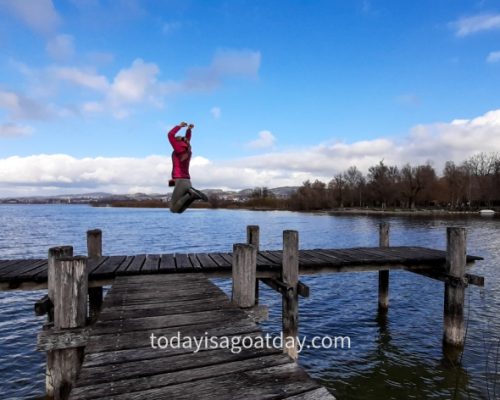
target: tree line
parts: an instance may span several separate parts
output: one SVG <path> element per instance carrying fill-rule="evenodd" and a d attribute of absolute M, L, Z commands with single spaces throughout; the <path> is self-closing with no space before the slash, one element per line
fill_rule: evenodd
<path fill-rule="evenodd" d="M 458 164 L 448 160 L 439 176 L 430 162 L 420 165 L 412 165 L 408 163 L 402 166 L 388 165 L 383 160 L 369 168 L 368 173 L 364 175 L 355 165 L 335 175 L 328 183 L 318 180 L 305 182 L 287 199 L 278 199 L 266 188 L 255 188 L 252 195 L 242 206 L 298 210 L 313 210 L 348 207 L 403 208 L 409 209 L 422 208 L 446 208 L 452 210 L 474 210 L 479 208 L 500 206 L 500 155 L 496 153 L 479 153 Z"/>

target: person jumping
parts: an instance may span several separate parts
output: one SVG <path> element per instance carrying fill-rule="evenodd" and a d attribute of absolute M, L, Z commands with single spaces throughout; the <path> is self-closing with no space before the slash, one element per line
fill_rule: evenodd
<path fill-rule="evenodd" d="M 191 185 L 189 170 L 189 166 L 192 153 L 190 142 L 193 128 L 193 124 L 188 125 L 186 122 L 182 122 L 170 130 L 168 134 L 168 139 L 173 148 L 172 157 L 172 178 L 169 182 L 169 186 L 175 186 L 170 203 L 170 211 L 174 213 L 182 213 L 191 205 L 193 201 L 198 200 L 208 201 L 207 195 L 198 190 L 194 189 Z M 176 136 L 178 131 L 187 126 L 186 136 Z"/>

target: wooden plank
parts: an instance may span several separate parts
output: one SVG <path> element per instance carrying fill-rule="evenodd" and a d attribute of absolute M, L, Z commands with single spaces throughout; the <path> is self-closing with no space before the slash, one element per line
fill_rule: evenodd
<path fill-rule="evenodd" d="M 78 328 L 57 330 L 57 329 L 42 330 L 38 335 L 37 342 L 37 351 L 47 351 L 67 349 L 71 348 L 84 347 L 88 341 L 90 328 Z"/>
<path fill-rule="evenodd" d="M 148 304 L 147 307 L 141 305 L 124 309 L 124 307 L 107 307 L 101 312 L 100 321 L 106 321 L 120 319 L 130 319 L 150 317 L 166 315 L 175 315 L 179 313 L 180 308 L 179 303 L 175 303 L 172 307 L 170 304 L 161 303 L 156 305 Z M 206 298 L 204 299 L 188 301 L 182 303 L 182 312 L 186 313 L 210 311 L 215 311 L 227 309 L 234 309 L 235 306 L 227 302 L 221 302 L 220 298 L 215 301 L 210 301 Z"/>
<path fill-rule="evenodd" d="M 232 253 L 219 253 L 219 254 L 226 262 L 227 263 L 232 266 Z"/>
<path fill-rule="evenodd" d="M 150 339 L 150 335 L 154 334 L 158 336 L 173 337 L 179 334 L 179 327 L 161 327 L 153 330 L 147 328 L 140 331 L 126 332 L 122 332 L 114 334 L 106 334 L 102 335 L 91 332 L 91 337 L 85 349 L 86 353 L 100 353 L 100 352 L 151 347 Z M 215 336 L 227 336 L 241 334 L 249 334 L 258 331 L 258 328 L 250 318 L 242 320 L 241 317 L 235 317 L 224 321 L 215 321 L 182 327 L 182 331 L 184 335 L 193 337 L 202 335 Z"/>
<path fill-rule="evenodd" d="M 125 395 L 132 392 L 136 396 L 140 396 L 141 391 L 189 382 L 207 378 L 214 377 L 279 365 L 290 363 L 289 357 L 282 355 L 258 356 L 247 360 L 236 361 L 203 366 L 202 364 L 197 368 L 188 369 L 158 374 L 150 376 L 114 381 L 113 384 L 113 395 Z M 71 398 L 75 400 L 97 398 L 105 396 L 109 393 L 109 384 L 101 383 L 75 388 Z M 194 399 L 199 398 L 199 393 L 192 398 Z"/>
<path fill-rule="evenodd" d="M 87 263 L 87 268 L 89 276 L 102 264 L 109 258 L 107 257 L 99 257 L 97 258 L 93 258 L 88 260 Z"/>
<path fill-rule="evenodd" d="M 174 272 L 176 269 L 176 265 L 175 258 L 173 254 L 162 254 L 161 257 L 160 261 L 159 270 L 161 272 Z"/>
<path fill-rule="evenodd" d="M 178 370 L 191 369 L 196 366 L 198 367 L 217 364 L 225 362 L 239 361 L 257 357 L 259 354 L 266 355 L 279 354 L 281 350 L 271 349 L 270 350 L 264 349 L 260 350 L 250 349 L 237 353 L 233 353 L 228 349 L 221 349 L 200 351 L 174 355 L 166 357 L 165 356 L 169 349 L 162 349 L 158 348 L 156 352 L 163 353 L 163 357 L 152 362 L 150 359 L 129 361 L 113 364 L 113 374 L 111 378 L 108 374 L 110 369 L 109 365 L 93 367 L 87 367 L 84 363 L 78 381 L 78 386 L 84 386 L 97 383 L 111 382 L 143 376 L 149 376 L 169 372 L 174 372 Z"/>
<path fill-rule="evenodd" d="M 336 264 L 340 261 L 339 258 L 329 254 L 326 254 L 316 249 L 317 250 L 301 250 L 300 249 L 299 254 L 305 253 L 303 254 L 310 254 L 326 263 L 327 264 Z"/>
<path fill-rule="evenodd" d="M 116 400 L 126 399 L 130 400 L 160 398 L 168 399 L 191 400 L 199 397 L 199 393 L 203 393 L 203 398 L 207 400 L 220 400 L 224 399 L 241 400 L 264 398 L 279 398 L 285 395 L 293 395 L 319 388 L 318 384 L 310 379 L 304 371 L 295 363 L 286 363 L 281 365 L 232 373 L 218 374 L 214 377 L 176 384 L 172 384 L 156 388 L 135 392 L 129 386 L 129 392 L 112 397 Z M 187 370 L 192 372 L 195 370 Z"/>
<path fill-rule="evenodd" d="M 99 320 L 95 325 L 94 329 L 94 333 L 101 334 L 127 331 L 129 332 L 147 329 L 155 329 L 174 326 L 178 327 L 213 321 L 222 321 L 236 317 L 242 311 L 231 309 L 224 310 L 197 312 L 182 314 L 182 313 L 152 317 L 137 318 L 128 320 L 117 320 L 103 321 Z"/>
<path fill-rule="evenodd" d="M 47 264 L 47 260 L 33 260 L 33 262 L 29 264 L 24 266 L 24 268 L 20 269 L 16 268 L 10 272 L 6 272 L 2 274 L 0 279 L 10 280 L 13 279 L 19 279 L 26 276 L 33 275 L 39 272 L 39 268 Z"/>
<path fill-rule="evenodd" d="M 313 267 L 319 265 L 324 265 L 325 263 L 324 261 L 315 254 L 306 253 L 302 251 L 300 251 L 298 255 L 299 259 L 299 264 L 305 266 L 309 267 Z"/>
<path fill-rule="evenodd" d="M 129 349 L 123 349 L 111 351 L 106 351 L 94 353 L 87 353 L 82 367 L 101 367 L 107 365 L 115 365 L 123 363 L 128 363 L 146 360 L 152 361 L 178 355 L 185 355 L 194 353 L 192 348 L 179 346 L 174 348 L 171 347 L 162 351 L 157 348 L 152 348 L 149 334 L 147 338 L 148 346 L 139 346 Z M 226 335 L 224 337 L 230 340 L 240 339 L 247 336 L 254 339 L 262 335 L 261 331 L 255 331 L 249 332 Z M 204 339 L 199 341 L 199 352 L 204 351 L 213 351 L 214 349 L 211 342 L 205 343 Z M 215 337 L 216 343 L 222 345 L 222 337 Z M 170 341 L 173 337 L 168 338 Z M 280 349 L 276 350 L 281 353 Z M 199 335 L 199 338 L 204 337 Z M 184 335 L 184 331 L 181 333 Z M 160 335 L 154 335 L 158 337 Z M 264 355 L 259 353 L 258 355 Z"/>
<path fill-rule="evenodd" d="M 322 388 L 312 390 L 288 397 L 284 398 L 286 399 L 291 400 L 335 400 L 335 398 L 326 388 L 322 387 Z"/>
<path fill-rule="evenodd" d="M 227 261 L 226 260 L 220 253 L 212 253 L 208 254 L 216 264 L 219 267 L 225 268 L 232 267 L 232 264 Z"/>
<path fill-rule="evenodd" d="M 110 256 L 92 272 L 92 274 L 94 279 L 99 277 L 112 276 L 114 275 L 114 273 L 125 260 L 126 256 Z"/>
<path fill-rule="evenodd" d="M 0 260 L 0 270 L 5 266 L 12 262 L 14 260 Z"/>
<path fill-rule="evenodd" d="M 134 273 L 138 273 L 142 267 L 146 259 L 146 255 L 136 255 L 130 264 L 126 271 L 127 274 Z"/>
<path fill-rule="evenodd" d="M 150 301 L 144 303 L 132 304 L 125 303 L 125 305 L 110 306 L 108 302 L 106 309 L 102 312 L 115 309 L 124 312 L 134 310 L 138 312 L 152 308 L 162 308 L 167 314 L 177 310 L 181 307 L 183 307 L 187 304 L 192 305 L 214 304 L 219 305 L 226 298 L 225 295 L 217 294 L 209 298 L 203 297 L 196 299 L 191 298 L 187 299 L 177 299 L 168 301 L 163 301 L 159 302 L 153 299 Z"/>
<path fill-rule="evenodd" d="M 197 254 L 193 253 L 191 253 L 187 255 L 194 269 L 199 270 L 201 270 L 202 266 L 200 262 L 197 257 Z"/>
<path fill-rule="evenodd" d="M 33 259 L 30 259 L 26 260 L 18 260 L 3 268 L 0 272 L 0 277 L 2 277 L 11 273 L 14 272 L 14 276 L 23 272 L 28 271 L 29 271 L 31 266 L 37 262 L 39 260 Z"/>
<path fill-rule="evenodd" d="M 282 262 L 282 252 L 274 251 L 262 251 L 258 253 L 263 257 L 267 259 L 273 264 L 277 266 L 281 266 Z"/>
<path fill-rule="evenodd" d="M 158 271 L 159 267 L 160 260 L 160 256 L 158 255 L 147 255 L 146 258 L 145 262 L 141 269 L 141 272 L 148 273 L 153 273 Z"/>
<path fill-rule="evenodd" d="M 12 260 L 4 260 L 3 259 L 2 264 L 0 267 L 0 272 L 4 270 L 6 268 L 8 268 L 13 265 L 19 264 L 25 262 L 25 260 L 19 259 L 16 259 Z"/>
<path fill-rule="evenodd" d="M 213 269 L 218 267 L 217 263 L 206 253 L 198 253 L 197 256 L 201 264 L 203 269 Z"/>
<path fill-rule="evenodd" d="M 208 288 L 203 290 L 199 289 L 199 290 L 194 289 L 187 293 L 177 293 L 174 299 L 171 294 L 167 293 L 155 292 L 154 298 L 150 298 L 146 296 L 138 294 L 136 296 L 127 298 L 124 296 L 117 296 L 106 298 L 104 301 L 106 306 L 121 306 L 126 298 L 128 305 L 145 304 L 150 304 L 159 303 L 164 304 L 174 300 L 178 302 L 183 301 L 189 301 L 197 299 L 200 299 L 217 296 L 221 295 L 216 289 Z"/>
<path fill-rule="evenodd" d="M 189 259 L 187 254 L 181 253 L 176 253 L 175 256 L 177 268 L 177 270 L 187 270 L 185 269 L 191 270 L 193 269 L 192 265 Z"/>
<path fill-rule="evenodd" d="M 276 266 L 279 265 L 266 258 L 260 253 L 262 252 L 258 252 L 257 255 L 257 265 L 258 267 L 269 266 Z"/>
<path fill-rule="evenodd" d="M 133 260 L 135 258 L 132 256 L 125 256 L 125 258 L 115 271 L 115 276 L 123 275 Z"/>

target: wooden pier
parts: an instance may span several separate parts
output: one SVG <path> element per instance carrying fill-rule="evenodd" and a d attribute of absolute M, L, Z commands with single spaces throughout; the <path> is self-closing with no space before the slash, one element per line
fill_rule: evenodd
<path fill-rule="evenodd" d="M 60 399 L 114 398 L 118 399 L 181 398 L 234 399 L 255 398 L 325 399 L 333 397 L 297 366 L 299 325 L 298 318 L 299 296 L 308 297 L 312 290 L 300 281 L 300 274 L 379 271 L 378 312 L 383 316 L 389 309 L 389 270 L 402 269 L 444 282 L 444 309 L 443 348 L 460 349 L 464 343 L 464 292 L 468 285 L 484 285 L 484 278 L 466 272 L 466 266 L 483 258 L 466 254 L 466 233 L 464 228 L 447 228 L 447 251 L 418 247 L 389 247 L 389 225 L 380 224 L 380 246 L 369 248 L 299 250 L 298 231 L 283 231 L 283 251 L 262 251 L 259 246 L 259 227 L 247 226 L 247 243 L 234 244 L 232 253 L 191 253 L 103 256 L 101 230 L 87 231 L 88 257 L 73 257 L 72 246 L 49 248 L 48 259 L 0 260 L 0 290 L 48 288 L 48 294 L 35 305 L 37 315 L 48 314 L 48 321 L 38 339 L 38 349 L 47 352 L 47 396 Z M 272 348 L 248 349 L 235 354 L 225 349 L 202 348 L 198 353 L 188 349 L 153 349 L 151 334 L 169 339 L 176 335 L 230 337 L 263 335 L 253 321 L 266 307 L 259 304 L 259 282 L 265 283 L 282 296 L 282 335 L 292 343 L 281 350 Z M 208 281 L 208 277 L 233 277 L 232 301 Z M 113 285 L 103 300 L 103 285 Z"/>
<path fill-rule="evenodd" d="M 300 275 L 324 273 L 383 271 L 400 269 L 423 274 L 428 273 L 439 279 L 445 276 L 446 251 L 419 247 L 402 246 L 383 248 L 373 247 L 341 249 L 315 249 L 299 251 L 299 271 Z M 88 277 L 90 288 L 111 284 L 116 276 L 181 273 L 202 273 L 215 277 L 231 277 L 232 269 L 232 253 L 215 252 L 217 253 L 187 253 L 124 255 L 102 256 L 88 259 Z M 0 260 L 0 290 L 38 290 L 47 288 L 48 270 L 48 259 L 23 259 L 21 260 Z M 258 251 L 257 256 L 257 278 L 279 277 L 283 251 L 277 251 Z M 470 264 L 483 258 L 467 255 L 467 263 Z M 469 275 L 472 284 L 479 282 L 474 276 Z"/>
<path fill-rule="evenodd" d="M 159 276 L 118 277 L 104 300 L 102 311 L 95 325 L 91 328 L 85 350 L 85 356 L 77 382 L 71 393 L 70 399 L 76 400 L 108 398 L 119 399 L 238 399 L 261 398 L 299 399 L 334 399 L 327 390 L 311 379 L 301 367 L 279 349 L 270 348 L 256 349 L 245 349 L 213 348 L 224 344 L 221 339 L 225 336 L 232 341 L 242 337 L 253 338 L 263 335 L 259 328 L 244 311 L 229 301 L 226 295 L 203 275 L 170 275 Z M 175 347 L 182 342 L 182 338 L 213 338 L 213 342 L 200 343 L 200 351 L 193 351 L 197 347 L 185 348 L 166 347 L 167 340 Z M 152 344 L 151 334 L 155 339 Z"/>

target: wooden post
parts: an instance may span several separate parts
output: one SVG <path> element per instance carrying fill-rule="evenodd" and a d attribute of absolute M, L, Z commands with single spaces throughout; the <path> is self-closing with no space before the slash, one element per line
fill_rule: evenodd
<path fill-rule="evenodd" d="M 379 271 L 378 311 L 383 314 L 387 312 L 389 303 L 389 270 L 384 271 Z M 390 228 L 389 223 L 384 222 L 379 225 L 379 247 L 389 247 L 389 232 Z"/>
<path fill-rule="evenodd" d="M 87 248 L 89 257 L 102 257 L 102 231 L 99 229 L 95 229 L 93 230 L 87 230 Z"/>
<path fill-rule="evenodd" d="M 257 252 L 258 250 L 259 252 L 260 238 L 260 229 L 258 225 L 251 225 L 247 226 L 247 243 L 255 246 Z"/>
<path fill-rule="evenodd" d="M 47 281 L 48 289 L 48 296 L 51 302 L 54 303 L 54 292 L 56 285 L 56 276 L 58 273 L 56 263 L 56 259 L 64 257 L 69 257 L 73 256 L 73 246 L 61 246 L 48 249 L 48 268 L 47 273 L 48 283 Z M 52 372 L 54 361 L 54 352 L 48 350 L 47 354 L 46 365 L 46 394 L 47 398 L 54 398 L 54 389 L 53 385 Z M 49 324 L 53 323 L 54 311 L 52 308 L 47 315 L 48 322 Z"/>
<path fill-rule="evenodd" d="M 87 242 L 88 258 L 90 259 L 100 257 L 102 256 L 102 231 L 99 229 L 92 230 L 87 230 Z M 99 314 L 102 306 L 103 300 L 103 287 L 90 287 L 88 292 L 89 298 L 89 315 L 91 322 L 94 322 Z"/>
<path fill-rule="evenodd" d="M 260 241 L 260 236 L 259 231 L 260 229 L 258 225 L 251 225 L 247 226 L 247 244 L 250 244 L 254 246 L 257 252 L 259 251 Z M 255 284 L 255 304 L 259 304 L 259 279 L 256 279 Z"/>
<path fill-rule="evenodd" d="M 284 344 L 284 352 L 288 354 L 292 359 L 298 359 L 298 345 L 297 341 L 298 329 L 298 290 L 297 290 L 299 271 L 298 240 L 298 231 L 286 230 L 283 233 L 283 251 L 282 274 L 282 281 L 291 287 L 282 297 L 282 317 Z"/>
<path fill-rule="evenodd" d="M 446 268 L 447 274 L 451 277 L 450 281 L 445 283 L 444 310 L 444 327 L 443 344 L 446 346 L 462 347 L 465 339 L 465 333 L 463 317 L 465 290 L 466 242 L 466 232 L 465 228 L 453 227 L 447 227 L 447 247 Z"/>
<path fill-rule="evenodd" d="M 63 329 L 84 327 L 86 322 L 87 308 L 88 279 L 86 266 L 87 262 L 86 257 L 75 257 L 73 258 L 61 258 L 56 260 L 56 265 L 57 273 L 55 277 L 54 298 L 54 329 L 59 330 Z M 54 397 L 56 400 L 67 399 L 78 374 L 83 357 L 83 348 L 67 348 L 69 349 L 54 350 L 54 361 L 51 375 L 53 379 L 54 391 Z"/>
<path fill-rule="evenodd" d="M 254 246 L 249 244 L 233 244 L 233 251 L 232 274 L 232 301 L 241 308 L 249 308 L 255 306 L 255 290 L 256 268 L 256 250 Z"/>

